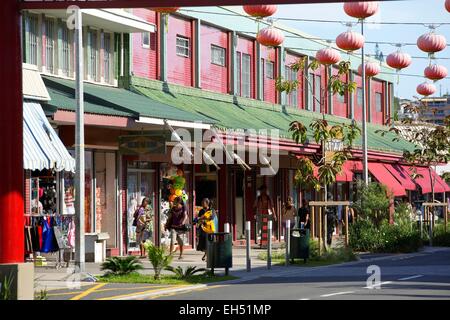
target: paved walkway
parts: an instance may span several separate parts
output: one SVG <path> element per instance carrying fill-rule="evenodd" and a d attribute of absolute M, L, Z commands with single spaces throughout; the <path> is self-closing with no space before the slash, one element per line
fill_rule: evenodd
<path fill-rule="evenodd" d="M 35 291 L 46 289 L 47 291 L 61 289 L 68 289 L 81 286 L 91 286 L 94 281 L 90 281 L 90 276 L 95 276 L 102 275 L 104 272 L 100 270 L 100 264 L 96 263 L 86 263 L 86 275 L 82 277 L 74 273 L 74 267 L 72 263 L 69 268 L 56 269 L 55 265 L 56 255 L 48 255 L 48 267 L 35 267 Z M 196 266 L 200 268 L 206 267 L 206 263 L 201 260 L 203 253 L 192 250 L 186 250 L 184 256 L 184 260 L 178 260 L 178 255 L 176 254 L 172 264 L 174 267 L 181 266 Z M 244 248 L 233 248 L 233 268 L 229 270 L 231 275 L 239 276 L 242 272 L 246 275 L 246 253 Z M 258 254 L 267 251 L 259 249 L 252 249 L 251 253 L 252 265 L 253 268 L 264 267 L 268 264 L 264 261 L 257 259 Z M 141 259 L 145 268 L 139 272 L 145 274 L 153 274 L 153 269 L 148 259 L 145 258 Z M 215 273 L 219 274 L 224 273 L 224 269 L 217 269 Z M 170 274 L 170 272 L 164 271 L 164 273 Z"/>

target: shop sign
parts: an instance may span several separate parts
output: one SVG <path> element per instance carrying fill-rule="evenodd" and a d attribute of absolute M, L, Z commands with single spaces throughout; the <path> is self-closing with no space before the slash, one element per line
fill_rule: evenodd
<path fill-rule="evenodd" d="M 330 140 L 329 140 L 324 143 L 325 157 L 325 161 L 327 164 L 331 162 L 333 158 L 335 153 L 338 152 L 343 151 L 344 147 L 344 144 L 342 140 L 338 139 L 332 139 Z"/>
<path fill-rule="evenodd" d="M 145 134 L 122 136 L 119 137 L 119 151 L 123 154 L 135 155 L 152 154 L 166 154 L 166 135 L 163 133 L 149 133 Z"/>

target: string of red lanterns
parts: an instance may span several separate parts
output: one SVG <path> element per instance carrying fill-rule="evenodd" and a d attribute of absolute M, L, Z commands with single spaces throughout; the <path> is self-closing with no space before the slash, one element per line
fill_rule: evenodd
<path fill-rule="evenodd" d="M 243 8 L 245 12 L 249 15 L 258 19 L 262 19 L 268 17 L 269 17 L 275 14 L 277 10 L 277 6 L 275 5 L 244 5 Z"/>
<path fill-rule="evenodd" d="M 344 32 L 337 36 L 336 41 L 336 45 L 341 49 L 348 52 L 351 52 L 359 50 L 363 47 L 365 43 L 365 39 L 364 36 L 359 33 L 355 32 L 351 30 L 347 30 L 349 31 Z"/>
<path fill-rule="evenodd" d="M 423 83 L 418 85 L 416 90 L 418 94 L 419 94 L 426 97 L 434 94 L 435 92 L 436 94 L 437 89 L 435 85 L 427 82 L 425 82 Z"/>
<path fill-rule="evenodd" d="M 373 62 L 369 62 L 365 64 L 365 73 L 367 77 L 374 77 L 378 75 L 381 71 L 381 68 L 379 63 Z M 361 75 L 362 75 L 362 66 L 361 64 L 358 68 L 358 74 Z"/>
<path fill-rule="evenodd" d="M 341 57 L 338 51 L 330 47 L 328 48 L 321 49 L 316 52 L 316 60 L 320 63 L 324 65 L 332 65 L 337 64 L 340 60 L 341 62 Z"/>

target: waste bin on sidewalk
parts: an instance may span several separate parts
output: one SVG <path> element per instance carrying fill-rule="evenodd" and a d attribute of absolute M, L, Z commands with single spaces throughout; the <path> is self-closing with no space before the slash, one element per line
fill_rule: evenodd
<path fill-rule="evenodd" d="M 294 262 L 294 259 L 304 259 L 305 264 L 308 258 L 309 260 L 310 252 L 310 229 L 301 229 L 295 228 L 291 230 L 290 241 L 290 256 L 291 262 Z"/>
<path fill-rule="evenodd" d="M 229 270 L 232 266 L 232 235 L 229 233 L 214 233 L 208 235 L 207 242 L 207 268 L 210 268 L 214 275 L 214 269 L 219 268 L 225 268 L 225 274 L 228 276 Z"/>

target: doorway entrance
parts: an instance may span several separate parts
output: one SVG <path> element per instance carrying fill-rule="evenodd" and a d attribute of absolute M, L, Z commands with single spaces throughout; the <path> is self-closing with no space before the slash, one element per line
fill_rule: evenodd
<path fill-rule="evenodd" d="M 136 228 L 133 224 L 134 214 L 144 198 L 149 198 L 153 214 L 153 222 L 150 228 L 150 240 L 155 244 L 155 229 L 156 221 L 155 206 L 156 202 L 155 193 L 155 170 L 151 168 L 151 163 L 146 161 L 132 161 L 128 163 L 127 174 L 127 228 L 128 250 L 134 251 L 139 250 L 139 246 L 136 242 Z"/>

